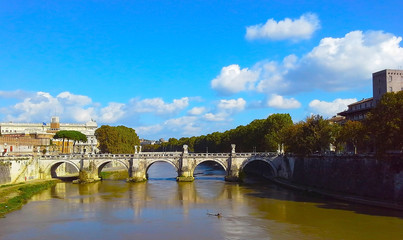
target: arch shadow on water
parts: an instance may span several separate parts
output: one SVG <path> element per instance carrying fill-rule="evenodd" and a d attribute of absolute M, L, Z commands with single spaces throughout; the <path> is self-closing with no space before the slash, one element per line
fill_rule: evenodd
<path fill-rule="evenodd" d="M 215 161 L 211 160 L 207 160 L 200 163 L 196 166 L 193 175 L 196 181 L 198 179 L 209 180 L 224 180 L 226 175 L 226 172 L 223 166 L 219 163 Z"/>
<path fill-rule="evenodd" d="M 350 211 L 361 214 L 392 217 L 403 218 L 403 211 L 379 207 L 372 206 L 344 201 L 336 199 L 316 193 L 283 187 L 271 181 L 273 168 L 269 166 L 264 166 L 265 163 L 261 161 L 254 161 L 244 167 L 244 181 L 243 186 L 252 190 L 248 195 L 256 197 L 287 201 L 306 202 L 315 204 L 319 208 L 332 209 Z"/>

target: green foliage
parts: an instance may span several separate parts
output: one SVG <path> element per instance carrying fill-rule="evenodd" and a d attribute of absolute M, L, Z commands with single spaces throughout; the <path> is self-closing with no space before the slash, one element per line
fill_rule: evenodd
<path fill-rule="evenodd" d="M 191 152 L 231 152 L 231 144 L 236 144 L 236 152 L 252 152 L 253 150 L 260 151 L 276 151 L 279 144 L 283 143 L 281 133 L 284 129 L 293 124 L 290 114 L 274 114 L 265 119 L 258 119 L 245 126 L 238 126 L 237 128 L 222 132 L 214 132 L 209 134 L 196 137 L 184 138 L 176 139 L 171 137 L 167 142 L 160 145 L 158 149 L 154 147 L 148 147 L 144 149 L 152 149 L 152 151 L 182 151 L 185 144 L 188 145 L 188 150 Z"/>
<path fill-rule="evenodd" d="M 296 154 L 305 155 L 315 153 L 322 153 L 329 149 L 330 144 L 333 143 L 333 128 L 328 120 L 323 119 L 323 117 L 318 115 L 314 115 L 307 118 L 305 122 L 302 121 L 290 127 L 284 131 L 285 143 L 287 150 L 292 152 Z"/>
<path fill-rule="evenodd" d="M 368 114 L 365 122 L 366 128 L 375 145 L 375 149 L 378 154 L 383 154 L 389 150 L 399 151 L 403 151 L 403 124 L 402 120 L 403 116 L 403 91 L 395 93 L 387 93 L 383 95 L 380 101 L 372 111 Z"/>
<path fill-rule="evenodd" d="M 354 147 L 354 153 L 357 153 L 357 149 L 361 146 L 363 145 L 364 141 L 368 138 L 365 131 L 364 126 L 361 122 L 357 121 L 351 121 L 349 120 L 342 126 L 338 135 L 337 136 L 337 142 L 341 144 L 351 143 Z"/>
<path fill-rule="evenodd" d="M 75 146 L 76 142 L 79 141 L 83 142 L 87 142 L 87 138 L 86 135 L 78 131 L 70 130 L 63 130 L 56 132 L 56 133 L 53 138 L 56 139 L 63 139 L 62 152 L 64 152 L 64 143 L 65 139 L 72 140 L 74 141 L 73 146 Z M 74 150 L 74 147 L 73 148 Z"/>
<path fill-rule="evenodd" d="M 42 191 L 56 184 L 56 181 L 52 180 L 51 181 L 47 181 L 43 183 L 29 184 L 24 185 L 18 188 L 18 191 L 15 191 L 16 195 L 18 195 L 10 199 L 6 202 L 0 203 L 0 217 L 5 215 L 7 213 L 15 210 L 21 208 L 21 206 L 27 202 L 33 195 Z"/>
<path fill-rule="evenodd" d="M 111 127 L 113 126 L 103 125 L 95 131 L 95 135 L 97 139 L 99 144 L 99 148 L 102 153 L 110 153 L 114 154 L 123 153 L 134 153 L 134 146 L 140 144 L 139 138 L 134 129 L 123 126 Z"/>

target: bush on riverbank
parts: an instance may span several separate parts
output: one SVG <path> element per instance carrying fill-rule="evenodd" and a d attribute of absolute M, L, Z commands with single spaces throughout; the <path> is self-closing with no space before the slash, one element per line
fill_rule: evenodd
<path fill-rule="evenodd" d="M 34 195 L 54 185 L 58 182 L 54 180 L 50 180 L 48 181 L 36 183 L 29 183 L 19 187 L 14 190 L 15 189 L 9 189 L 12 191 L 8 191 L 8 195 L 9 194 L 17 195 L 13 197 L 8 199 L 4 198 L 0 203 L 0 217 L 2 217 L 9 212 L 16 210 L 20 208 Z M 10 185 L 6 186 L 11 188 L 14 187 Z M 21 184 L 17 184 L 14 186 L 19 186 Z"/>

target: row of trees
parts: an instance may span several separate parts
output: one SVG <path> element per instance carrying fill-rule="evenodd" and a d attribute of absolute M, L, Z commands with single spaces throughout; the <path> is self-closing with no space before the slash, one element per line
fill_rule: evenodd
<path fill-rule="evenodd" d="M 213 133 L 196 137 L 186 137 L 178 139 L 174 138 L 171 138 L 166 142 L 159 145 L 149 145 L 144 147 L 144 151 L 182 151 L 184 144 L 188 145 L 189 152 L 231 152 L 231 144 L 236 144 L 236 148 L 238 152 L 243 152 L 258 151 L 263 152 L 276 151 L 282 139 L 281 135 L 285 128 L 292 126 L 293 124 L 290 114 L 274 114 L 265 119 L 255 120 L 245 126 L 238 126 L 237 128 L 222 132 L 213 132 Z"/>
<path fill-rule="evenodd" d="M 240 126 L 222 133 L 216 132 L 198 137 L 182 138 L 178 139 L 170 138 L 169 141 L 160 145 L 149 145 L 144 148 L 145 151 L 182 151 L 182 146 L 185 144 L 189 146 L 189 151 L 196 152 L 230 152 L 230 144 L 237 144 L 237 152 L 247 152 L 256 151 L 260 152 L 271 151 L 276 151 L 279 145 L 284 145 L 287 152 L 303 155 L 315 153 L 322 153 L 329 150 L 330 146 L 333 145 L 336 151 L 341 151 L 346 150 L 347 146 L 351 145 L 355 153 L 357 150 L 366 151 L 375 151 L 381 155 L 389 150 L 396 150 L 401 151 L 403 148 L 403 91 L 396 93 L 388 93 L 384 95 L 374 109 L 367 115 L 365 120 L 361 122 L 355 121 L 348 121 L 341 125 L 335 124 L 319 115 L 308 116 L 305 121 L 301 121 L 294 124 L 289 114 L 276 114 L 270 115 L 267 119 L 255 120 L 245 126 Z"/>

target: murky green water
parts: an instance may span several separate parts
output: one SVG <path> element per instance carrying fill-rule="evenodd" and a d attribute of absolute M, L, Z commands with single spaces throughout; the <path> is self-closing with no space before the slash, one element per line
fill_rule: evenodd
<path fill-rule="evenodd" d="M 375 208 L 339 202 L 312 196 L 307 196 L 302 193 L 284 189 L 268 183 L 264 185 L 255 183 L 245 184 L 226 183 L 221 176 L 214 175 L 214 171 L 199 170 L 200 173 L 210 173 L 209 175 L 197 174 L 198 179 L 192 183 L 177 183 L 170 172 L 165 170 L 166 164 L 149 170 L 150 180 L 145 183 L 127 183 L 123 181 L 106 181 L 85 185 L 76 185 L 69 183 L 61 183 L 37 196 L 20 210 L 9 214 L 4 219 L 0 219 L 0 240 L 45 239 L 160 239 L 168 240 L 193 239 L 336 239 L 403 239 L 403 212 Z M 221 213 L 221 218 L 209 214 Z"/>

